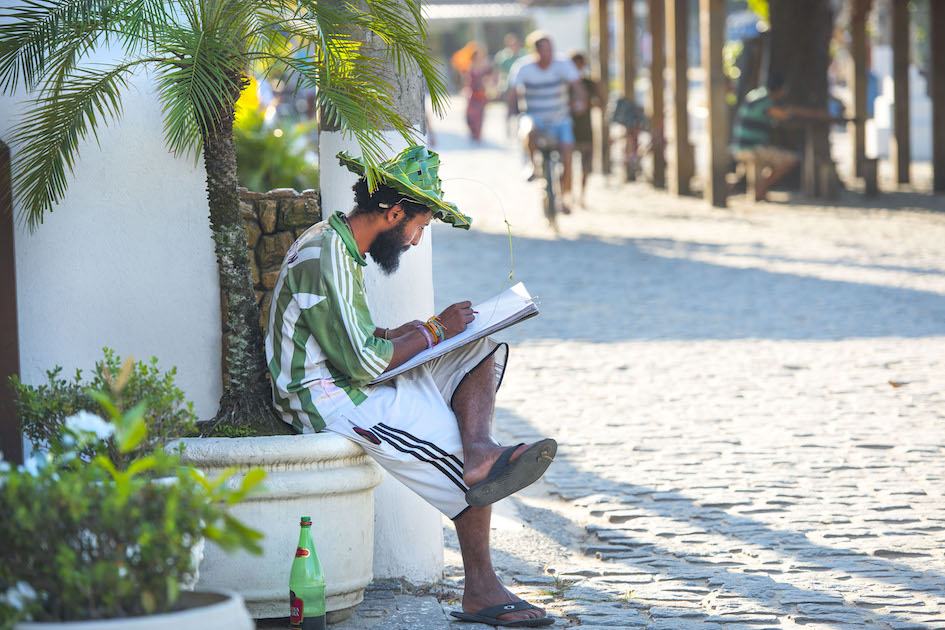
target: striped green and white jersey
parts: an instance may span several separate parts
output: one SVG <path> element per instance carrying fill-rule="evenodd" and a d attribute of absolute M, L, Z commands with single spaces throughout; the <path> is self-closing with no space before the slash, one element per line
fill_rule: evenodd
<path fill-rule="evenodd" d="M 360 253 L 349 229 L 338 212 L 305 231 L 288 250 L 274 288 L 266 340 L 266 355 L 273 386 L 273 401 L 284 420 L 302 432 L 317 432 L 324 428 L 327 420 L 340 411 L 363 402 L 373 387 L 366 385 L 386 369 L 393 355 L 393 343 L 374 336 L 375 327 L 370 314 L 364 290 L 362 271 L 367 262 Z"/>
<path fill-rule="evenodd" d="M 766 87 L 760 87 L 749 92 L 738 110 L 733 127 L 730 149 L 733 153 L 742 150 L 769 145 L 772 122 L 767 110 L 777 104 L 769 95 Z"/>

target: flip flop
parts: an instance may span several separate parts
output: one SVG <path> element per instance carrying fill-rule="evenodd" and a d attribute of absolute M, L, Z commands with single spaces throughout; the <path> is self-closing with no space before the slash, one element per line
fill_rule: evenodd
<path fill-rule="evenodd" d="M 558 446 L 554 439 L 546 438 L 532 445 L 513 461 L 509 461 L 520 444 L 510 447 L 503 452 L 492 466 L 485 480 L 471 487 L 464 495 L 469 506 L 478 507 L 489 505 L 510 495 L 526 487 L 539 479 L 553 460 Z"/>
<path fill-rule="evenodd" d="M 555 624 L 555 619 L 551 617 L 545 617 L 507 621 L 498 619 L 498 616 L 506 613 L 532 609 L 537 607 L 525 601 L 520 601 L 513 603 L 496 605 L 484 608 L 476 613 L 469 613 L 453 611 L 451 614 L 462 621 L 473 622 L 502 627 L 540 627 Z"/>

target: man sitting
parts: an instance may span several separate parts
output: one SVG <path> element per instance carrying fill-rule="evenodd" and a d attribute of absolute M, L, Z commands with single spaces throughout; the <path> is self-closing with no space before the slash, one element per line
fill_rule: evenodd
<path fill-rule="evenodd" d="M 496 392 L 502 380 L 508 347 L 485 337 L 377 385 L 370 382 L 423 351 L 462 332 L 475 317 L 470 301 L 457 302 L 426 322 L 412 321 L 391 329 L 376 328 L 370 315 L 362 274 L 368 253 L 387 275 L 397 270 L 402 253 L 418 243 L 433 217 L 467 230 L 471 220 L 442 198 L 437 154 L 415 145 L 378 167 L 379 186 L 372 194 L 367 187 L 362 160 L 339 152 L 340 162 L 361 177 L 354 187 L 356 206 L 350 213 L 337 212 L 305 231 L 288 250 L 274 289 L 266 345 L 267 359 L 272 378 L 274 402 L 286 422 L 301 432 L 333 431 L 359 443 L 386 470 L 455 522 L 465 570 L 465 584 L 460 619 L 513 627 L 552 625 L 544 610 L 520 600 L 501 584 L 492 568 L 489 547 L 491 504 L 538 480 L 552 460 L 558 447 L 553 439 L 507 447 L 495 443 L 490 430 Z"/>
<path fill-rule="evenodd" d="M 755 201 L 767 200 L 767 192 L 796 166 L 799 160 L 795 153 L 784 148 L 772 145 L 770 137 L 773 120 L 783 121 L 793 118 L 803 118 L 822 121 L 835 120 L 828 111 L 792 105 L 781 104 L 789 92 L 789 85 L 783 75 L 771 74 L 766 86 L 757 88 L 748 93 L 735 118 L 730 149 L 734 158 L 743 163 L 754 161 L 755 172 L 763 175 L 755 184 Z"/>

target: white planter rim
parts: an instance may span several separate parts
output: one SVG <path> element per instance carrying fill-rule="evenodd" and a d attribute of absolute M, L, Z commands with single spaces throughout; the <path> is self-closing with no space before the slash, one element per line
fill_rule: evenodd
<path fill-rule="evenodd" d="M 362 457 L 367 457 L 365 451 L 356 443 L 338 434 L 327 432 L 311 434 L 233 438 L 185 438 L 170 444 L 168 448 L 173 449 L 180 443 L 184 444 L 183 462 L 187 464 L 214 467 L 243 466 L 247 465 L 264 466 L 271 464 L 306 464 L 314 462 Z"/>
<path fill-rule="evenodd" d="M 34 622 L 22 622 L 15 625 L 13 630 L 84 630 L 120 628 L 139 622 L 143 625 L 151 621 L 158 623 L 163 627 L 188 628 L 205 627 L 207 618 L 233 618 L 234 613 L 248 618 L 242 596 L 232 591 L 215 589 L 203 591 L 182 591 L 174 610 L 159 614 L 107 619 L 82 620 L 55 622 L 48 621 Z"/>

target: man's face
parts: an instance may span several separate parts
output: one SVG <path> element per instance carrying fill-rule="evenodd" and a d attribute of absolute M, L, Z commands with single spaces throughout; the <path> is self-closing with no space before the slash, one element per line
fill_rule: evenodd
<path fill-rule="evenodd" d="M 367 251 L 387 276 L 398 270 L 401 256 L 412 246 L 419 244 L 424 230 L 432 218 L 432 211 L 409 218 L 406 213 L 402 213 L 399 221 L 391 228 L 378 234 Z"/>
<path fill-rule="evenodd" d="M 539 63 L 544 64 L 551 63 L 553 51 L 551 41 L 547 39 L 542 39 L 535 43 L 536 52 L 539 58 Z"/>

